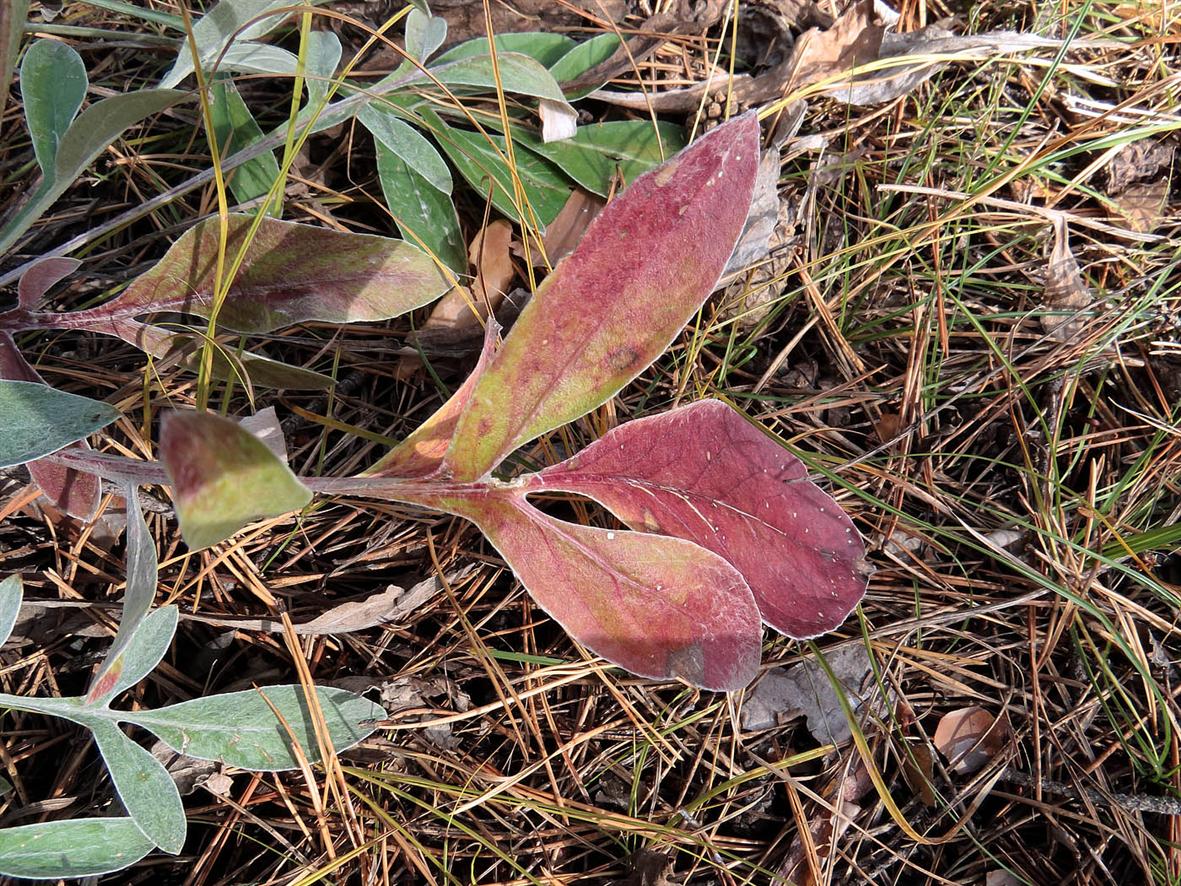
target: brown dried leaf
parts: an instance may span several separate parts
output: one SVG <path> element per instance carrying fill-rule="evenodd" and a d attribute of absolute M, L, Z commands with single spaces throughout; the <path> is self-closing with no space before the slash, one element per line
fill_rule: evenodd
<path fill-rule="evenodd" d="M 1004 749 L 1010 738 L 1010 732 L 1006 717 L 997 718 L 981 707 L 973 706 L 952 711 L 941 718 L 933 738 L 934 745 L 948 760 L 953 771 L 960 774 L 971 774 L 980 770 Z"/>
<path fill-rule="evenodd" d="M 386 623 L 400 621 L 426 604 L 439 592 L 440 584 L 437 578 L 432 577 L 407 588 L 394 584 L 389 585 L 385 590 L 360 601 L 352 601 L 338 605 L 309 621 L 295 627 L 296 634 L 338 634 L 362 630 Z"/>
<path fill-rule="evenodd" d="M 927 744 L 909 744 L 902 760 L 902 772 L 904 779 L 925 806 L 934 807 L 938 802 L 933 786 L 933 757 Z"/>
<path fill-rule="evenodd" d="M 669 877 L 673 869 L 674 856 L 668 852 L 662 852 L 646 847 L 638 850 L 628 860 L 630 871 L 626 877 L 616 882 L 616 886 L 674 886 Z"/>
<path fill-rule="evenodd" d="M 546 228 L 542 242 L 544 249 L 544 255 L 552 266 L 568 254 L 572 252 L 593 220 L 606 205 L 606 201 L 594 194 L 580 189 L 575 189 L 558 215 Z M 531 257 L 535 265 L 543 264 L 542 251 L 534 247 Z"/>
<path fill-rule="evenodd" d="M 1041 315 L 1042 327 L 1049 336 L 1061 342 L 1071 342 L 1080 335 L 1085 326 L 1085 320 L 1076 314 L 1092 303 L 1092 296 L 1083 278 L 1078 264 L 1070 248 L 1068 231 L 1065 220 L 1060 216 L 1054 221 L 1054 241 L 1045 280 L 1044 303 L 1049 313 Z"/>
<path fill-rule="evenodd" d="M 510 247 L 513 233 L 511 223 L 505 220 L 494 220 L 474 237 L 469 247 L 469 260 L 475 269 L 475 280 L 470 290 L 461 287 L 453 288 L 440 300 L 417 335 L 419 343 L 435 345 L 476 340 L 483 336 L 483 322 L 499 305 L 508 289 L 515 274 Z"/>
<path fill-rule="evenodd" d="M 1166 206 L 1171 184 L 1167 176 L 1154 181 L 1147 181 L 1130 184 L 1112 199 L 1118 214 L 1131 230 L 1141 233 L 1150 233 L 1160 226 L 1166 219 Z"/>
<path fill-rule="evenodd" d="M 1106 168 L 1107 178 L 1107 193 L 1113 197 L 1124 192 L 1134 183 L 1144 181 L 1153 181 L 1158 182 L 1162 179 L 1168 180 L 1168 174 L 1173 162 L 1175 147 L 1170 141 L 1143 139 L 1125 145 L 1114 155 Z"/>
<path fill-rule="evenodd" d="M 852 739 L 851 728 L 832 684 L 823 668 L 813 660 L 807 660 L 788 669 L 777 668 L 767 672 L 747 698 L 742 711 L 742 728 L 747 731 L 768 728 L 800 714 L 806 715 L 808 729 L 817 741 L 840 745 Z M 871 680 L 872 669 L 866 648 L 861 643 L 849 643 L 825 653 L 825 660 L 842 685 L 845 695 L 856 712 L 868 707 L 880 712 L 882 708 L 876 687 Z"/>
<path fill-rule="evenodd" d="M 806 32 L 797 40 L 791 61 L 791 73 L 788 79 L 787 90 L 797 89 L 878 59 L 886 28 L 877 15 L 873 0 L 857 0 L 825 30 L 814 28 Z"/>
<path fill-rule="evenodd" d="M 890 412 L 883 412 L 874 424 L 875 433 L 880 442 L 886 443 L 897 436 L 902 427 L 902 422 L 901 417 L 898 413 Z"/>

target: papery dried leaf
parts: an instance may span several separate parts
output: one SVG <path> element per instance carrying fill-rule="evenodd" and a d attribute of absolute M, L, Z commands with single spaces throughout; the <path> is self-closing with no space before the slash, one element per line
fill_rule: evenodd
<path fill-rule="evenodd" d="M 49 500 L 70 515 L 83 520 L 90 520 L 98 509 L 102 484 L 97 476 L 83 471 L 76 470 L 46 459 L 40 459 L 26 464 L 33 480 Z M 22 357 L 9 333 L 0 332 L 0 378 L 11 380 L 44 384 L 44 378 Z M 69 448 L 89 450 L 89 444 L 82 440 Z M 21 279 L 22 288 L 25 278 Z M 28 291 L 35 291 L 35 286 Z"/>
<path fill-rule="evenodd" d="M 1120 219 L 1124 221 L 1130 229 L 1139 233 L 1149 233 L 1159 228 L 1166 219 L 1166 209 L 1171 188 L 1171 183 L 1168 176 L 1155 181 L 1138 182 L 1127 185 L 1112 201 Z"/>
<path fill-rule="evenodd" d="M 311 320 L 341 323 L 387 319 L 419 307 L 442 295 L 450 287 L 429 256 L 410 244 L 396 239 L 336 231 L 268 218 L 263 219 L 219 313 L 219 325 L 242 332 L 260 333 Z M 136 279 L 121 296 L 94 309 L 54 316 L 60 327 L 88 329 L 123 336 L 120 326 L 146 313 L 166 311 L 210 316 L 217 266 L 219 218 L 199 222 L 182 236 L 153 268 Z M 227 264 L 244 242 L 252 220 L 248 215 L 229 216 Z"/>
<path fill-rule="evenodd" d="M 209 413 L 171 412 L 164 416 L 160 444 L 160 455 L 170 481 L 182 534 L 191 549 L 203 548 L 226 539 L 253 520 L 277 516 L 304 507 L 312 494 L 261 441 L 232 421 Z"/>
<path fill-rule="evenodd" d="M 808 730 L 818 742 L 842 745 L 852 739 L 852 729 L 835 688 L 821 664 L 811 658 L 787 668 L 775 668 L 768 671 L 748 696 L 742 710 L 742 727 L 747 730 L 771 728 L 799 715 L 805 716 Z M 841 689 L 854 711 L 860 715 L 868 711 L 881 717 L 886 707 L 872 679 L 872 667 L 868 650 L 861 643 L 848 643 L 824 653 L 825 661 L 841 685 Z"/>
<path fill-rule="evenodd" d="M 1114 196 L 1121 194 L 1136 182 L 1168 180 L 1176 149 L 1175 144 L 1169 140 L 1144 138 L 1124 145 L 1114 154 L 1106 168 L 1107 183 L 1106 188 L 1108 194 Z"/>
<path fill-rule="evenodd" d="M 706 400 L 618 427 L 565 462 L 545 470 L 528 481 L 528 488 L 573 492 L 597 500 L 634 529 L 688 539 L 722 556 L 736 567 L 751 587 L 764 621 L 789 636 L 802 638 L 820 635 L 838 627 L 865 594 L 864 545 L 859 533 L 835 501 L 809 480 L 802 462 L 720 400 Z"/>
<path fill-rule="evenodd" d="M 296 634 L 316 635 L 349 633 L 388 623 L 396 623 L 418 610 L 440 592 L 441 584 L 438 578 L 432 577 L 415 584 L 409 588 L 394 584 L 389 585 L 385 590 L 372 595 L 363 600 L 341 603 L 307 622 L 294 626 Z"/>
<path fill-rule="evenodd" d="M 760 652 L 759 614 L 748 586 L 730 564 L 713 553 L 684 540 L 619 530 L 615 531 L 567 523 L 540 512 L 515 491 L 438 499 L 436 506 L 474 521 L 498 550 L 537 603 L 581 643 L 604 658 L 640 676 L 659 678 L 678 677 L 703 688 L 730 691 L 746 686 L 756 673 Z"/>
<path fill-rule="evenodd" d="M 1041 323 L 1047 334 L 1061 342 L 1071 342 L 1077 339 L 1085 327 L 1087 321 L 1077 316 L 1071 316 L 1089 305 L 1092 298 L 1069 244 L 1069 236 L 1065 220 L 1059 216 L 1054 221 L 1054 242 L 1046 275 L 1044 300 L 1047 308 L 1053 312 L 1041 315 Z"/>
<path fill-rule="evenodd" d="M 981 34 L 957 35 L 937 25 L 932 25 L 919 31 L 905 33 L 887 32 L 881 38 L 879 51 L 874 57 L 860 59 L 860 65 L 878 59 L 897 59 L 896 63 L 856 78 L 853 82 L 834 85 L 827 93 L 836 99 L 855 106 L 869 106 L 886 103 L 909 93 L 954 61 L 979 61 L 993 56 L 1035 49 L 1060 46 L 1063 41 L 1034 34 L 1006 31 L 994 31 Z M 820 78 L 810 77 L 810 82 Z"/>
<path fill-rule="evenodd" d="M 282 462 L 287 462 L 288 456 L 285 437 L 274 406 L 270 406 L 252 415 L 241 418 L 238 423 L 258 439 Z"/>
<path fill-rule="evenodd" d="M 659 356 L 713 289 L 747 217 L 759 155 L 757 118 L 746 115 L 716 129 L 664 165 L 641 177 L 594 220 L 579 246 L 547 277 L 477 384 L 468 411 L 460 420 L 447 460 L 457 480 L 472 480 L 484 475 L 517 446 L 582 415 L 609 399 Z"/>
<path fill-rule="evenodd" d="M 578 113 L 566 102 L 559 102 L 549 99 L 541 99 L 539 103 L 539 114 L 542 124 L 542 140 L 547 143 L 573 137 L 577 131 Z"/>
<path fill-rule="evenodd" d="M 885 27 L 878 19 L 873 0 L 856 0 L 827 30 L 811 29 L 802 34 L 795 44 L 791 61 L 792 70 L 787 87 L 797 89 L 870 62 L 877 58 L 882 44 Z"/>

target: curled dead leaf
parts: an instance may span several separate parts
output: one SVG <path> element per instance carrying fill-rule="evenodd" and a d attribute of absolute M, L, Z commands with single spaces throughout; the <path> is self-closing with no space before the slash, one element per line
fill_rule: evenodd
<path fill-rule="evenodd" d="M 1011 739 L 1011 732 L 1006 716 L 996 717 L 980 706 L 972 706 L 949 712 L 940 719 L 933 738 L 934 745 L 948 761 L 953 772 L 960 774 L 972 774 L 980 770 L 1004 750 Z"/>

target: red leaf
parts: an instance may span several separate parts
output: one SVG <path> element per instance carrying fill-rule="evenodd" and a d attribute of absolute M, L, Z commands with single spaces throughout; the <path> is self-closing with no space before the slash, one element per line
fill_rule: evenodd
<path fill-rule="evenodd" d="M 51 256 L 38 260 L 24 272 L 18 283 L 18 296 L 20 309 L 34 310 L 47 291 L 54 285 L 80 267 L 81 262 L 72 258 Z"/>
<path fill-rule="evenodd" d="M 49 500 L 70 515 L 86 521 L 93 517 L 98 508 L 101 491 L 100 479 L 92 474 L 77 470 L 47 459 L 39 459 L 25 464 L 33 480 Z M 0 379 L 44 384 L 44 378 L 22 357 L 9 333 L 0 332 Z M 67 449 L 89 451 L 90 447 L 84 440 Z"/>
<path fill-rule="evenodd" d="M 808 480 L 802 463 L 722 401 L 708 399 L 658 416 L 636 420 L 618 427 L 570 459 L 526 480 L 528 491 L 559 490 L 585 495 L 599 502 L 633 528 L 694 541 L 731 562 L 750 584 L 764 621 L 791 638 L 814 637 L 838 627 L 864 595 L 863 540 L 834 500 Z"/>
<path fill-rule="evenodd" d="M 728 691 L 745 687 L 756 674 L 760 655 L 761 626 L 755 602 L 741 575 L 725 560 L 697 545 L 680 539 L 574 525 L 544 514 L 528 503 L 519 489 L 481 487 L 474 493 L 437 499 L 430 504 L 474 521 L 496 547 L 537 603 L 567 630 L 570 635 L 602 657 L 640 676 L 659 678 L 678 677 L 703 688 Z"/>
<path fill-rule="evenodd" d="M 459 421 L 447 461 L 455 479 L 469 481 L 485 475 L 517 446 L 585 414 L 611 397 L 661 355 L 712 290 L 741 231 L 748 212 L 759 158 L 758 125 L 754 115 L 745 115 L 714 130 L 668 162 L 640 178 L 598 215 L 577 247 L 543 282 L 475 387 L 469 408 Z"/>

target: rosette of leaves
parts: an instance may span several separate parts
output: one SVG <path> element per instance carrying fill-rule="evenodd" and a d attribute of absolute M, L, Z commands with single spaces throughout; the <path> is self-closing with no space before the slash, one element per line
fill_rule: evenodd
<path fill-rule="evenodd" d="M 423 90 L 468 95 L 499 88 L 555 106 L 566 104 L 559 80 L 575 79 L 615 50 L 619 38 L 607 34 L 579 44 L 560 34 L 508 34 L 495 39 L 495 63 L 486 40 L 471 40 L 430 61 L 445 38 L 446 23 L 423 9 L 406 18 L 407 63 L 380 83 L 365 89 L 334 75 L 341 59 L 340 41 L 330 32 L 310 32 L 304 49 L 307 101 L 296 122 L 306 131 L 322 129 L 356 115 L 375 135 L 382 188 L 399 227 L 453 273 L 466 273 L 467 261 L 453 199 L 449 161 L 500 209 L 540 230 L 561 209 L 574 183 L 604 196 L 616 181 L 629 181 L 684 144 L 679 128 L 640 121 L 619 121 L 580 128 L 573 138 L 548 144 L 525 127 L 514 127 L 513 142 L 523 147 L 513 174 L 505 169 L 503 135 L 457 127 L 432 110 Z M 49 257 L 31 265 L 20 280 L 18 305 L 0 315 L 0 378 L 40 385 L 44 380 L 16 347 L 30 333 L 64 329 L 116 335 L 158 359 L 193 365 L 207 331 L 150 322 L 149 317 L 182 314 L 216 322 L 216 328 L 248 336 L 311 320 L 342 322 L 389 319 L 436 299 L 451 286 L 432 259 L 403 241 L 231 214 L 226 225 L 226 260 L 241 258 L 241 270 L 220 300 L 217 296 L 221 221 L 208 218 L 181 236 L 160 264 L 117 298 L 91 309 L 66 313 L 42 310 L 39 305 L 49 289 L 80 266 L 73 258 Z M 101 152 L 128 127 L 188 96 L 176 88 L 193 69 L 188 40 L 159 87 L 104 99 L 79 114 L 89 83 L 80 55 L 64 43 L 40 39 L 26 48 L 20 79 L 26 121 L 44 180 L 0 232 L 0 253 L 11 246 Z M 258 0 L 223 0 L 193 27 L 196 50 L 213 81 L 211 116 L 219 143 L 254 152 L 230 180 L 237 199 L 245 201 L 267 194 L 281 171 L 268 147 L 287 131 L 264 136 L 224 72 L 269 72 L 294 76 L 299 60 L 291 52 L 258 41 L 290 19 L 289 4 Z M 255 385 L 293 389 L 331 387 L 331 379 L 310 369 L 282 364 L 251 350 L 219 343 L 211 349 L 213 375 Z M 33 461 L 28 468 L 43 491 L 68 513 L 85 519 L 94 514 L 99 498 L 98 478 L 45 461 Z M 114 419 L 108 409 L 76 402 L 82 413 Z M 414 126 L 425 127 L 440 148 L 434 147 Z M 484 118 L 493 130 L 503 121 Z M 339 90 L 348 97 L 329 102 Z"/>
<path fill-rule="evenodd" d="M 759 153 L 758 124 L 750 114 L 715 129 L 666 164 L 641 177 L 599 215 L 575 250 L 546 278 L 499 348 L 492 328 L 474 372 L 436 414 L 362 476 L 347 478 L 297 478 L 266 447 L 232 421 L 199 412 L 166 415 L 159 444 L 163 467 L 75 451 L 54 459 L 125 481 L 170 483 L 183 535 L 195 548 L 223 540 L 253 517 L 274 516 L 303 506 L 313 492 L 406 502 L 460 516 L 479 526 L 536 601 L 579 642 L 606 659 L 644 677 L 677 677 L 705 689 L 732 690 L 745 686 L 757 672 L 763 622 L 793 638 L 812 637 L 838 627 L 864 594 L 863 542 L 836 502 L 809 480 L 802 464 L 779 443 L 723 401 L 705 400 L 621 425 L 566 461 L 519 477 L 493 473 L 520 447 L 605 403 L 660 356 L 712 291 L 743 227 L 750 206 Z M 582 494 L 609 509 L 628 529 L 611 530 L 565 522 L 534 507 L 529 496 L 555 492 Z"/>
<path fill-rule="evenodd" d="M 467 257 L 453 198 L 453 169 L 506 216 L 542 231 L 556 216 L 575 186 L 606 197 L 615 183 L 628 183 L 684 146 L 682 129 L 664 122 L 625 120 L 582 126 L 567 138 L 547 140 L 530 121 L 534 111 L 523 104 L 512 105 L 507 118 L 463 107 L 501 93 L 536 103 L 539 114 L 576 117 L 569 104 L 592 90 L 564 88 L 613 54 L 621 43 L 617 34 L 602 34 L 580 43 L 561 33 L 527 32 L 472 39 L 438 54 L 446 40 L 448 23 L 422 3 L 405 16 L 402 65 L 382 80 L 369 84 L 336 74 L 343 54 L 339 40 L 332 31 L 312 31 L 303 50 L 307 100 L 297 123 L 315 132 L 355 118 L 374 136 L 379 177 L 386 202 L 402 234 L 425 247 L 456 274 L 467 273 Z M 219 143 L 238 149 L 277 143 L 277 133 L 266 137 L 226 74 L 234 71 L 294 77 L 299 66 L 296 54 L 260 41 L 290 18 L 290 4 L 256 0 L 223 0 L 194 26 L 197 55 L 215 82 L 213 109 Z M 279 171 L 272 155 L 251 158 L 231 181 L 235 196 L 243 202 L 266 194 Z M 186 39 L 160 87 L 175 88 L 193 71 L 192 51 Z M 509 165 L 504 129 L 511 122 L 511 138 L 519 150 Z"/>

